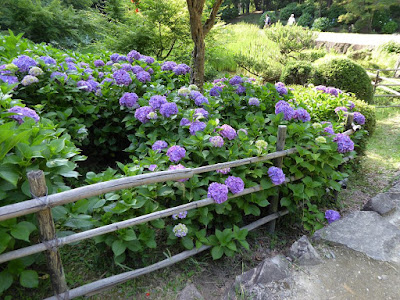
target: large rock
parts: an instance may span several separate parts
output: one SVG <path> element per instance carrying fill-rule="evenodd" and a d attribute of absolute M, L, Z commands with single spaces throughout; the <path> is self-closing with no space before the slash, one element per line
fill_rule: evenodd
<path fill-rule="evenodd" d="M 288 260 L 284 256 L 280 255 L 270 258 L 265 260 L 255 268 L 248 271 L 236 277 L 235 282 L 231 288 L 227 290 L 224 299 L 240 299 L 265 300 L 280 299 L 284 298 L 290 294 L 291 281 L 289 277 L 290 273 Z"/>
<path fill-rule="evenodd" d="M 177 299 L 180 300 L 204 300 L 204 298 L 194 285 L 195 284 L 187 284 L 185 288 L 181 291 Z"/>
<path fill-rule="evenodd" d="M 384 261 L 400 262 L 400 230 L 395 226 L 384 219 L 378 213 L 369 211 L 357 211 L 343 218 L 316 232 L 314 236 L 315 238 L 344 245 L 354 250 L 361 252 L 374 259 Z"/>
<path fill-rule="evenodd" d="M 374 211 L 380 214 L 381 215 L 385 215 L 390 213 L 394 211 L 396 207 L 396 203 L 395 202 L 396 200 L 400 200 L 400 193 L 380 193 L 368 201 L 363 208 L 364 211 Z"/>
<path fill-rule="evenodd" d="M 311 244 L 308 239 L 304 234 L 301 238 L 292 245 L 289 252 L 289 256 L 294 259 L 297 264 L 302 265 L 316 265 L 322 262 L 322 260 L 320 256 L 315 249 Z"/>

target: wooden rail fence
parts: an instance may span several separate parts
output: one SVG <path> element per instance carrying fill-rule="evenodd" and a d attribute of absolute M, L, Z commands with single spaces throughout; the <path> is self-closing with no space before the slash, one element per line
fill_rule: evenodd
<path fill-rule="evenodd" d="M 400 80 L 396 75 L 396 73 L 400 71 L 400 68 L 394 69 L 366 69 L 376 71 L 376 74 L 374 73 L 367 72 L 368 75 L 373 76 L 374 76 L 374 80 L 372 81 L 374 97 L 400 97 L 400 92 L 399 92 L 388 87 L 399 86 L 400 86 Z M 392 77 L 385 77 L 380 75 L 380 72 L 386 72 L 394 72 Z M 381 89 L 390 93 L 391 94 L 380 94 L 376 95 L 376 90 L 377 88 Z M 400 107 L 400 105 L 393 105 L 381 106 L 379 105 L 374 107 L 377 107 L 375 108 L 394 107 Z M 380 83 L 382 82 L 390 82 L 388 83 Z"/>
<path fill-rule="evenodd" d="M 213 199 L 207 198 L 122 221 L 77 233 L 65 237 L 57 238 L 51 208 L 106 193 L 139 186 L 193 177 L 194 175 L 229 167 L 235 167 L 264 161 L 273 160 L 275 165 L 281 167 L 284 157 L 299 152 L 296 148 L 284 150 L 286 134 L 286 126 L 279 126 L 277 139 L 276 152 L 258 157 L 253 157 L 227 162 L 204 166 L 198 168 L 157 172 L 127 177 L 94 184 L 54 194 L 48 195 L 43 171 L 33 171 L 28 173 L 28 178 L 34 199 L 28 200 L 23 202 L 5 206 L 0 208 L 0 222 L 13 218 L 33 213 L 37 213 L 41 243 L 0 254 L 0 263 L 45 251 L 53 289 L 55 295 L 45 300 L 71 299 L 81 296 L 94 294 L 139 276 L 171 265 L 210 248 L 210 246 L 203 246 L 199 248 L 183 252 L 152 265 L 106 278 L 69 290 L 67 286 L 62 263 L 58 248 L 62 246 L 94 237 L 161 218 L 167 217 L 185 210 L 195 209 L 215 203 Z M 271 200 L 269 215 L 243 227 L 250 230 L 270 222 L 269 229 L 272 233 L 275 229 L 275 221 L 278 217 L 288 214 L 288 210 L 278 211 L 279 203 L 279 194 Z M 353 124 L 353 114 L 348 114 L 345 134 L 350 135 L 360 128 Z M 229 197 L 231 199 L 263 190 L 262 185 L 257 185 Z M 294 181 L 301 178 L 287 178 L 286 182 Z"/>

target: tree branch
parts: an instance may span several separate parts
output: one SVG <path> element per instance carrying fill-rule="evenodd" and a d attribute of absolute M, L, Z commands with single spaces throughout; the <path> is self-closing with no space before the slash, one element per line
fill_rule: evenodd
<path fill-rule="evenodd" d="M 206 36 L 213 26 L 220 6 L 221 5 L 223 0 L 215 0 L 212 10 L 209 17 L 205 23 L 203 27 L 204 36 Z"/>

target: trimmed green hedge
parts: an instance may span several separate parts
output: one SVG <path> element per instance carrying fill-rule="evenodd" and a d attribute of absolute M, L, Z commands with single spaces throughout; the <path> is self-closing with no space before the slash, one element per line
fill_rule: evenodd
<path fill-rule="evenodd" d="M 294 62 L 290 62 L 284 67 L 280 80 L 283 82 L 287 84 L 298 84 L 303 85 L 307 83 L 309 79 L 309 78 L 312 74 L 312 67 L 311 63 L 304 61 L 292 61 Z"/>

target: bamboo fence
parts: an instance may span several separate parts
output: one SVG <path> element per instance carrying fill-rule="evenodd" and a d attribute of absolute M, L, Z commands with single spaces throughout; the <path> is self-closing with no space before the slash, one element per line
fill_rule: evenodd
<path fill-rule="evenodd" d="M 399 92 L 388 87 L 393 86 L 400 86 L 400 82 L 398 78 L 396 76 L 396 72 L 400 71 L 400 69 L 366 69 L 368 70 L 372 70 L 376 71 L 376 74 L 371 73 L 367 72 L 368 75 L 373 76 L 375 77 L 374 81 L 372 81 L 374 97 L 400 97 L 400 92 Z M 388 77 L 380 76 L 380 72 L 384 72 L 385 71 L 389 72 L 394 71 L 393 77 Z M 390 93 L 392 94 L 381 94 L 375 95 L 377 87 L 378 88 L 379 88 Z M 398 107 L 398 105 L 389 105 L 385 106 L 375 106 L 376 108 L 391 107 Z M 379 83 L 383 81 L 390 82 L 388 83 Z"/>
<path fill-rule="evenodd" d="M 204 166 L 198 168 L 157 172 L 127 177 L 94 184 L 47 196 L 47 189 L 43 171 L 33 171 L 28 173 L 28 178 L 34 199 L 2 207 L 0 211 L 0 222 L 13 218 L 33 213 L 37 213 L 41 243 L 8 252 L 0 255 L 0 263 L 46 251 L 47 263 L 55 296 L 46 299 L 71 299 L 81 296 L 94 294 L 136 277 L 171 265 L 210 248 L 210 246 L 203 246 L 198 249 L 186 251 L 149 266 L 103 279 L 69 290 L 66 283 L 63 267 L 58 249 L 62 246 L 94 237 L 161 218 L 167 217 L 179 212 L 214 204 L 214 199 L 207 198 L 122 221 L 81 232 L 60 238 L 56 237 L 54 221 L 51 212 L 51 208 L 106 193 L 139 186 L 193 177 L 194 175 L 225 168 L 230 168 L 274 159 L 274 165 L 281 166 L 284 157 L 298 152 L 298 148 L 284 149 L 286 134 L 286 126 L 279 126 L 277 139 L 276 152 L 258 157 L 253 157 L 227 162 Z M 279 195 L 275 195 L 271 202 L 269 215 L 243 227 L 251 230 L 270 222 L 268 229 L 272 232 L 275 230 L 275 221 L 278 217 L 288 214 L 288 210 L 278 211 Z M 349 114 L 347 119 L 345 135 L 350 135 L 361 127 L 353 125 L 353 114 Z M 231 199 L 263 190 L 262 185 L 257 185 L 229 197 Z M 301 178 L 288 178 L 286 182 L 294 181 Z"/>

